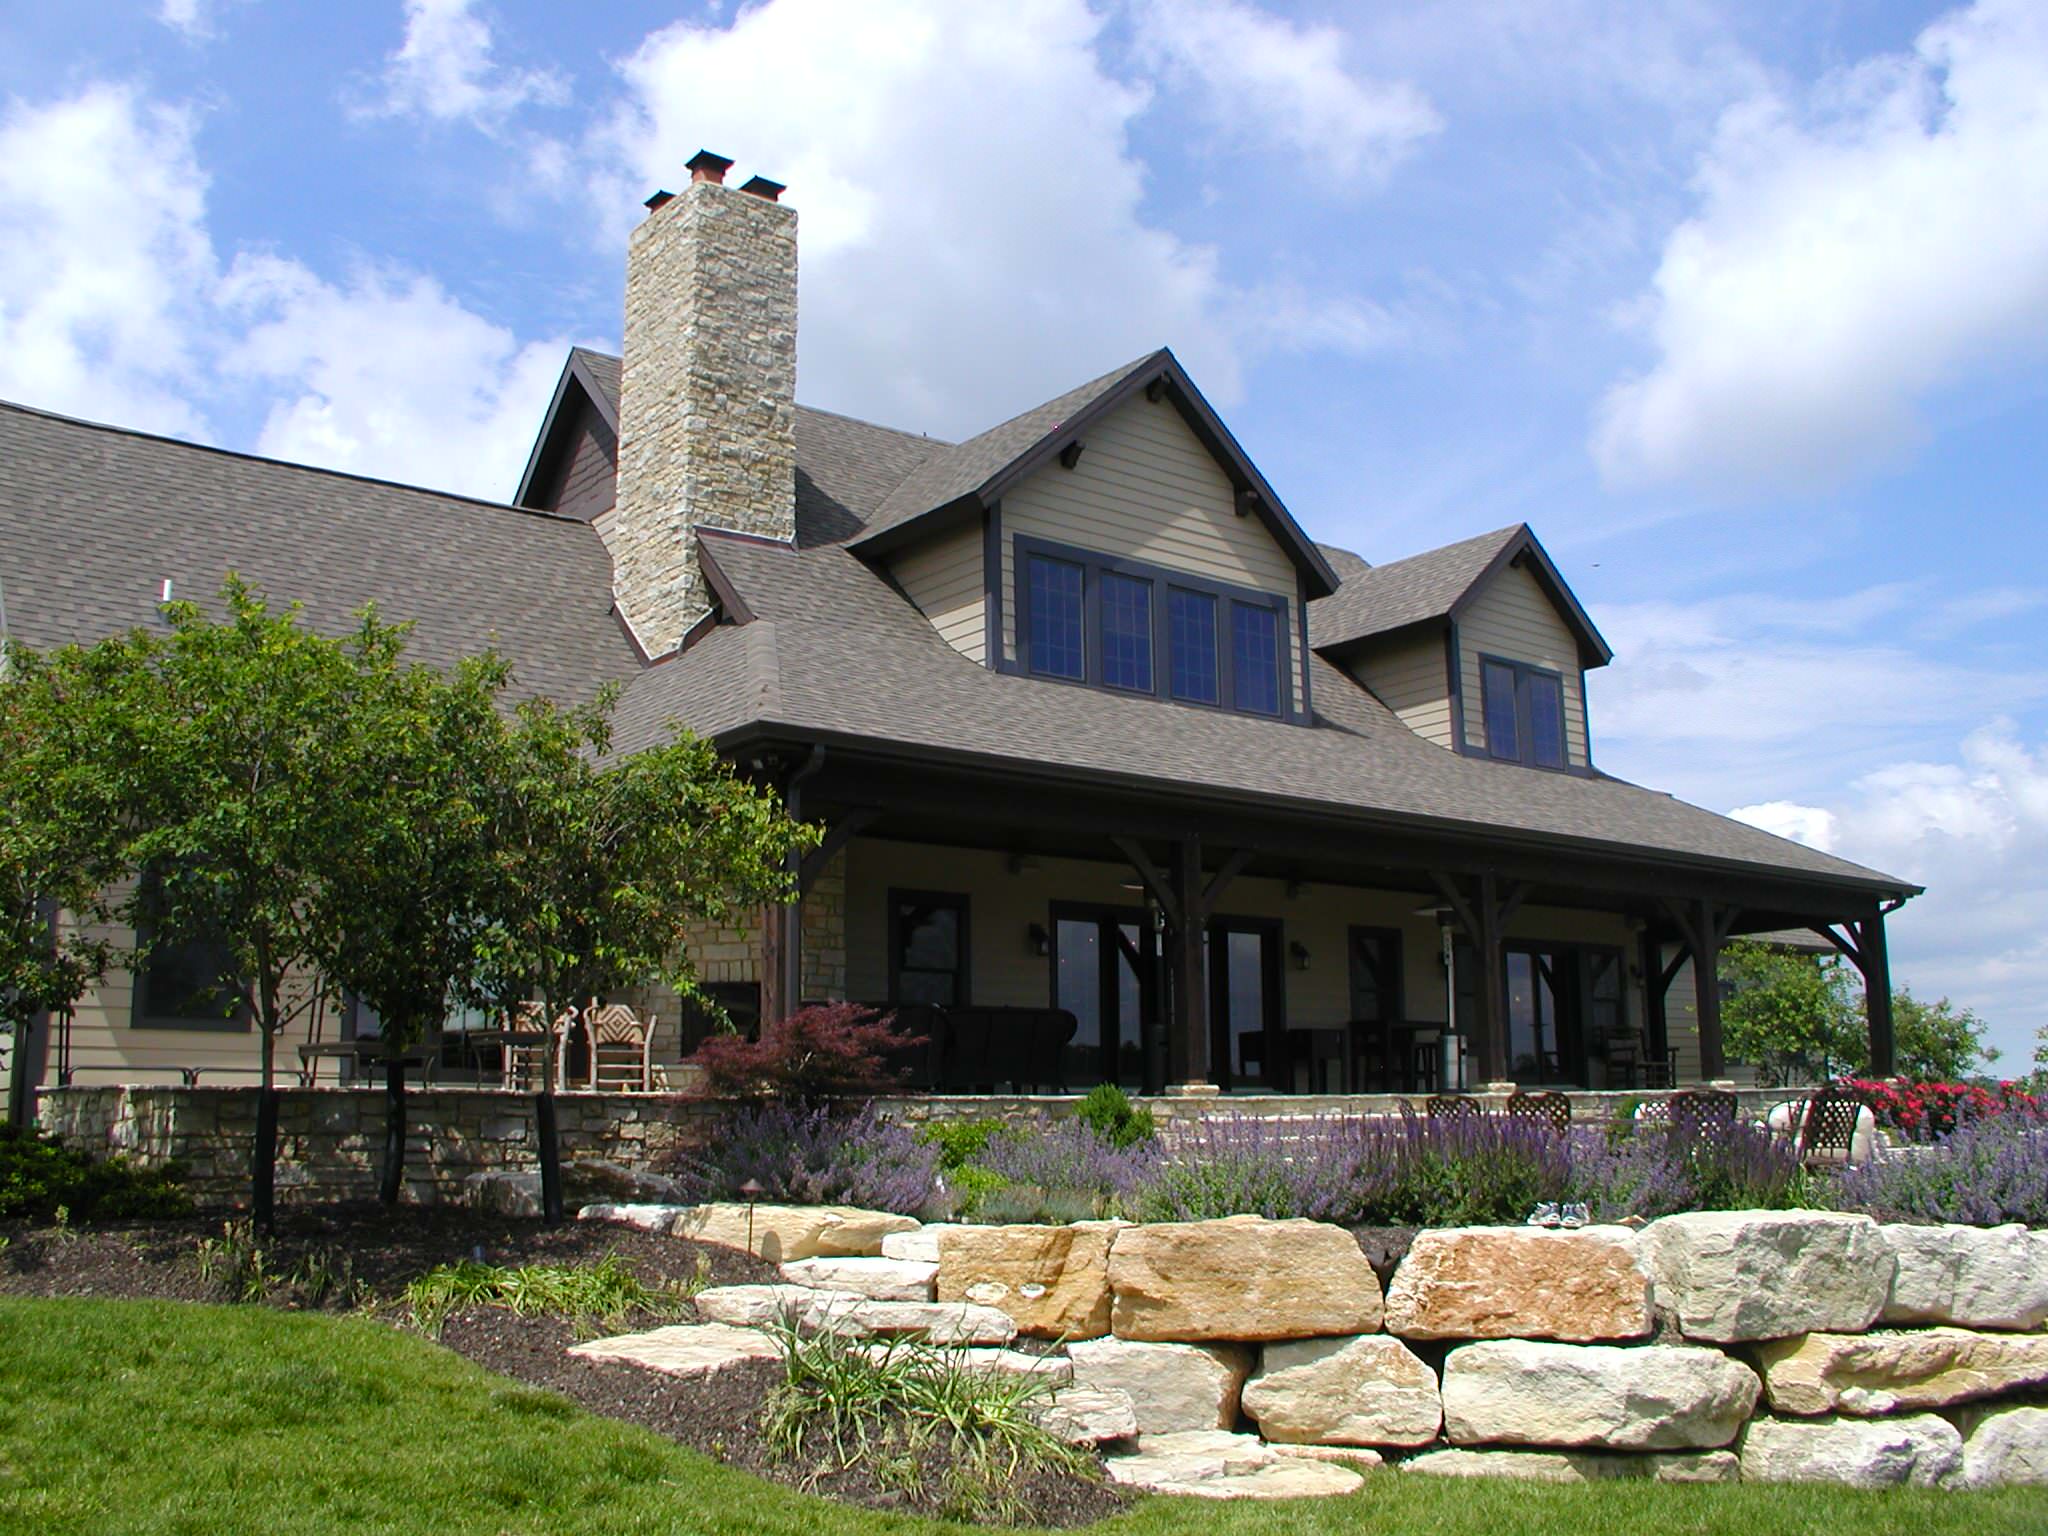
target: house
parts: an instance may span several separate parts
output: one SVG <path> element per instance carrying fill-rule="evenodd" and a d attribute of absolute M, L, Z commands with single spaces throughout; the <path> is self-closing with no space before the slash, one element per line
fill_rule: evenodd
<path fill-rule="evenodd" d="M 1672 1058 L 1686 1081 L 1726 1076 L 1712 955 L 1729 935 L 1797 928 L 1826 935 L 1871 979 L 1873 1067 L 1891 1064 L 1884 917 L 1918 888 L 1602 773 L 1583 680 L 1612 653 L 1534 532 L 1521 525 L 1379 565 L 1310 538 L 1169 350 L 1135 359 L 962 443 L 947 443 L 796 405 L 797 216 L 767 179 L 726 186 L 727 160 L 701 153 L 681 194 L 657 194 L 630 244 L 623 359 L 572 352 L 512 503 L 501 505 L 220 451 L 9 406 L 0 409 L 0 581 L 14 638 L 44 647 L 152 622 L 161 594 L 209 595 L 230 567 L 331 627 L 367 600 L 418 625 L 416 651 L 441 661 L 496 643 L 528 689 L 572 700 L 621 682 L 618 751 L 694 729 L 827 829 L 799 872 L 803 899 L 694 946 L 702 973 L 732 1012 L 777 1016 L 801 998 L 844 997 L 950 1009 L 982 1066 L 961 1068 L 968 1083 L 1287 1091 L 1510 1081 L 1611 1087 Z M 246 1070 L 256 1058 L 245 1020 L 195 1017 L 180 1000 L 201 957 L 168 955 L 134 980 L 119 975 L 22 1055 L 26 1074 L 87 1081 Z M 1700 978 L 1686 1013 L 1666 1001 L 1682 970 Z M 1053 1029 L 1025 1067 L 1002 1044 Z M 308 1005 L 301 1030 L 350 1028 Z"/>

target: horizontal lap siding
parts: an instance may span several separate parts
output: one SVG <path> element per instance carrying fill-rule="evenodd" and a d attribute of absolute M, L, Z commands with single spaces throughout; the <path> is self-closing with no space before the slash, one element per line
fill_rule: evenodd
<path fill-rule="evenodd" d="M 1459 617 L 1466 738 L 1469 744 L 1480 749 L 1486 745 L 1480 656 L 1490 655 L 1552 669 L 1562 674 L 1568 761 L 1579 767 L 1589 761 L 1582 674 L 1577 644 L 1572 631 L 1529 570 L 1511 566 L 1499 572 Z"/>
<path fill-rule="evenodd" d="M 1412 730 L 1447 749 L 1455 745 L 1449 690 L 1446 644 L 1442 634 L 1433 634 L 1380 648 L 1350 663 L 1349 670 Z"/>
<path fill-rule="evenodd" d="M 983 535 L 978 522 L 955 529 L 905 551 L 891 565 L 891 575 L 950 645 L 978 663 L 986 659 Z"/>
<path fill-rule="evenodd" d="M 1015 593 L 1015 538 L 1020 535 L 1142 561 L 1203 578 L 1292 598 L 1297 590 L 1296 568 L 1259 518 L 1237 516 L 1233 485 L 1171 403 L 1134 399 L 1089 431 L 1075 469 L 1048 466 L 1005 495 L 1002 505 L 1004 594 Z M 1287 638 L 1296 666 L 1292 686 L 1297 707 L 1302 699 L 1298 620 L 1290 619 Z M 1006 655 L 1016 657 L 1015 602 L 1004 602 L 1003 639 Z"/>

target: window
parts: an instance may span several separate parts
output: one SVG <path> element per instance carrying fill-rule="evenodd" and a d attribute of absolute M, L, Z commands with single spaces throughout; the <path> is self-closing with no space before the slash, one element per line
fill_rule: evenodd
<path fill-rule="evenodd" d="M 1104 572 L 1101 578 L 1102 677 L 1109 686 L 1149 693 L 1153 691 L 1151 582 L 1111 572 Z"/>
<path fill-rule="evenodd" d="M 1212 705 L 1220 702 L 1219 675 L 1216 640 L 1216 598 L 1212 595 L 1176 587 L 1169 589 L 1169 650 L 1171 662 L 1171 696 L 1178 700 Z"/>
<path fill-rule="evenodd" d="M 1185 573 L 1041 541 L 1020 535 L 1015 539 L 1018 665 L 1029 674 L 1286 719 L 1295 715 L 1291 637 L 1298 598 L 1202 581 Z"/>
<path fill-rule="evenodd" d="M 1275 715 L 1280 714 L 1280 669 L 1279 614 L 1275 609 L 1236 601 L 1232 602 L 1232 663 L 1234 703 L 1239 710 Z"/>
<path fill-rule="evenodd" d="M 967 967 L 968 905 L 966 895 L 907 891 L 890 892 L 890 1002 L 960 1007 L 968 1001 Z"/>
<path fill-rule="evenodd" d="M 148 948 L 147 958 L 135 973 L 131 1025 L 136 1028 L 238 1031 L 249 1029 L 252 1021 L 238 978 L 234 975 L 230 952 L 223 941 L 204 935 L 179 944 L 150 947 L 150 931 L 146 925 L 137 934 L 138 945 Z M 153 871 L 144 874 L 144 910 L 162 887 L 162 876 Z"/>
<path fill-rule="evenodd" d="M 1558 673 L 1521 664 L 1484 657 L 1482 664 L 1483 714 L 1486 731 L 1486 750 L 1491 757 L 1552 769 L 1567 768 L 1562 679 Z"/>
<path fill-rule="evenodd" d="M 1028 559 L 1029 585 L 1028 625 L 1030 669 L 1036 674 L 1079 680 L 1085 676 L 1083 612 L 1083 567 L 1070 562 L 1034 555 Z"/>

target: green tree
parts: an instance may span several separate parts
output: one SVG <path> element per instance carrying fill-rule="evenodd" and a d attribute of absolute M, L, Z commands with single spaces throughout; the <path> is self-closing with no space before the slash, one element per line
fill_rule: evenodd
<path fill-rule="evenodd" d="M 1928 1004 L 1901 987 L 1892 993 L 1896 1067 L 1900 1076 L 1919 1081 L 1952 1081 L 1962 1078 L 1980 1063 L 1996 1061 L 1999 1051 L 1984 1047 L 1985 1022 L 1971 1010 L 1954 1005 L 1946 996 Z"/>
<path fill-rule="evenodd" d="M 505 1012 L 538 997 L 552 1021 L 565 1009 L 645 981 L 659 979 L 683 997 L 698 996 L 697 979 L 683 941 L 695 922 L 721 923 L 791 894 L 788 862 L 818 841 L 817 830 L 789 818 L 774 791 L 749 782 L 718 757 L 711 745 L 678 728 L 671 743 L 609 760 L 614 694 L 608 690 L 587 706 L 568 710 L 545 700 L 524 703 L 503 739 L 488 841 L 497 877 L 479 999 Z M 544 1201 L 550 1220 L 560 1216 L 550 1083 L 541 1101 Z"/>
<path fill-rule="evenodd" d="M 1857 992 L 1847 967 L 1838 959 L 1788 951 L 1739 939 L 1727 945 L 1721 953 L 1717 975 L 1730 992 L 1722 1008 L 1725 1044 L 1731 1057 L 1753 1064 L 1764 1081 L 1777 1084 L 1824 1079 L 1862 1066 L 1868 1059 L 1867 1037 Z"/>
<path fill-rule="evenodd" d="M 2036 1045 L 2032 1059 L 2033 1070 L 2032 1079 L 2035 1092 L 2048 1093 L 2048 1024 L 2036 1030 Z"/>
<path fill-rule="evenodd" d="M 74 665 L 53 665 L 25 647 L 0 650 L 0 1075 L 13 1066 L 9 1097 L 0 1106 L 0 1120 L 32 1116 L 20 1055 L 37 1016 L 69 1011 L 115 962 L 115 948 L 91 926 L 112 916 L 108 893 L 129 870 L 114 787 L 100 770 L 95 752 L 81 749 L 101 724 L 79 701 L 98 702 L 91 678 Z"/>

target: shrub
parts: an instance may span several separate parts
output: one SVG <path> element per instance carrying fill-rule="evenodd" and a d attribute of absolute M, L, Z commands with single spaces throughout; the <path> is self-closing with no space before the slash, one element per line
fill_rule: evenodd
<path fill-rule="evenodd" d="M 703 1069 L 708 1090 L 716 1096 L 785 1098 L 815 1103 L 830 1099 L 859 1099 L 902 1087 L 904 1077 L 888 1064 L 908 1043 L 893 1027 L 893 1015 L 880 1015 L 856 1003 L 829 1003 L 800 1008 L 782 1020 L 763 1024 L 758 1039 L 748 1040 L 735 1034 L 717 1034 L 705 1040 L 691 1059 Z"/>
<path fill-rule="evenodd" d="M 866 1104 L 854 1109 L 764 1103 L 739 1107 L 720 1119 L 702 1150 L 679 1155 L 668 1169 L 692 1200 L 737 1200 L 748 1181 L 759 1184 L 763 1200 L 804 1204 L 851 1204 L 912 1215 L 924 1210 L 933 1194 L 940 1151 Z"/>
<path fill-rule="evenodd" d="M 1105 1082 L 1096 1086 L 1083 1098 L 1076 1111 L 1077 1118 L 1100 1138 L 1114 1148 L 1125 1149 L 1155 1139 L 1156 1125 L 1151 1110 L 1134 1107 L 1121 1087 Z"/>
<path fill-rule="evenodd" d="M 1092 1127 L 1076 1118 L 1053 1123 L 1030 1134 L 993 1138 L 979 1164 L 1011 1183 L 1035 1186 L 1057 1196 L 1078 1198 L 1103 1208 L 1104 1214 L 1118 1200 L 1137 1190 L 1157 1160 L 1149 1142 L 1120 1147 L 1098 1135 Z"/>
<path fill-rule="evenodd" d="M 940 1170 L 950 1172 L 974 1163 L 986 1154 L 993 1140 L 1006 1132 L 1002 1121 L 991 1118 L 927 1122 L 917 1133 L 917 1139 L 937 1148 Z"/>
<path fill-rule="evenodd" d="M 1127 1203 L 1132 1214 L 1146 1220 L 1194 1220 L 1243 1213 L 1344 1221 L 1358 1220 L 1366 1190 L 1378 1176 L 1383 1149 L 1374 1129 L 1363 1122 L 1321 1116 L 1283 1125 L 1247 1116 L 1209 1117 L 1180 1136 L 1170 1154 L 1157 1158 L 1144 1182 Z"/>
<path fill-rule="evenodd" d="M 1964 1123 L 1951 1134 L 1928 1145 L 1909 1148 L 1839 1174 L 1827 1196 L 1835 1208 L 1866 1213 L 1883 1220 L 1957 1223 L 1986 1226 L 2015 1221 L 2048 1227 L 2048 1123 L 2027 1115 L 2003 1115 Z"/>
<path fill-rule="evenodd" d="M 119 1156 L 96 1161 L 45 1136 L 11 1126 L 0 1126 L 0 1219 L 53 1220 L 62 1209 L 73 1220 L 139 1219 L 184 1214 L 193 1208 L 189 1194 L 179 1186 L 181 1171 L 174 1163 L 145 1171 Z"/>
<path fill-rule="evenodd" d="M 2004 1081 L 1990 1087 L 1973 1083 L 1851 1079 L 1842 1085 L 1871 1107 L 1878 1125 L 1914 1140 L 1924 1140 L 1952 1133 L 1963 1121 L 2012 1112 L 2041 1117 L 2048 1108 L 2019 1082 Z"/>

